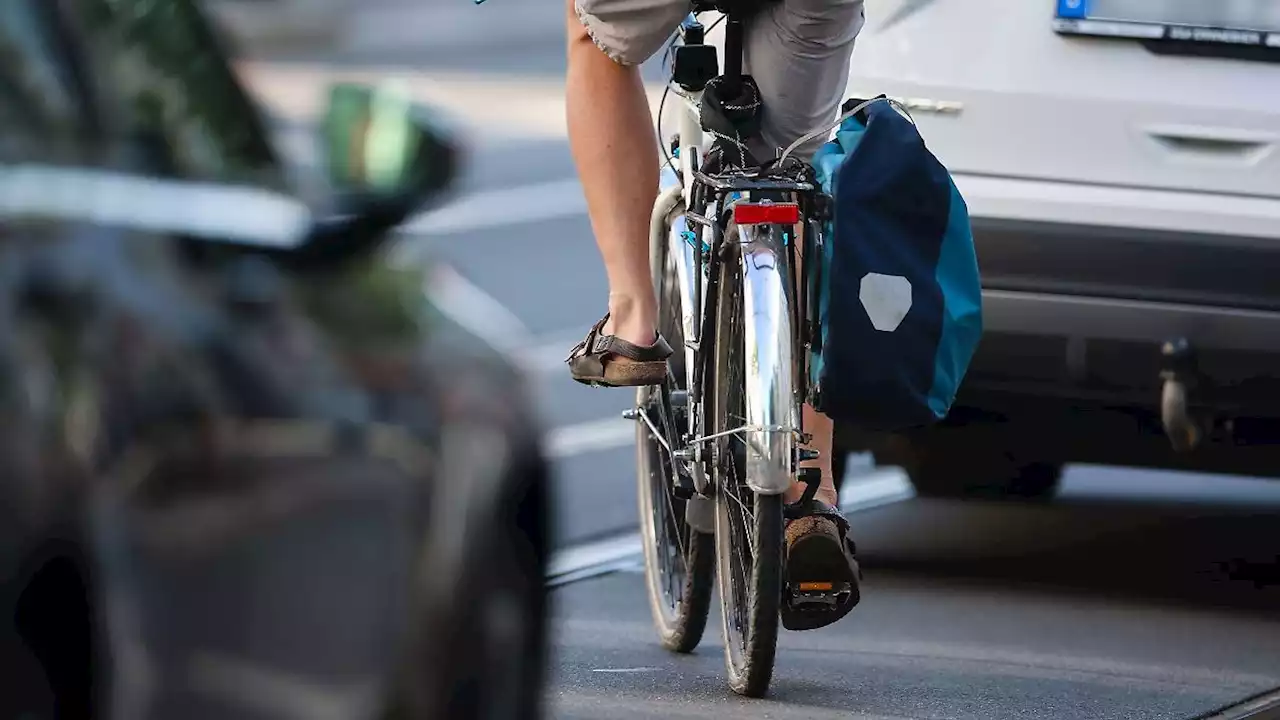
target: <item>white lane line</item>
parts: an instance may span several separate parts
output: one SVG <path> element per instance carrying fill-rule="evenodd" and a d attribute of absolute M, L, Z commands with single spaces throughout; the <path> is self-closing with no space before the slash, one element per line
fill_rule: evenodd
<path fill-rule="evenodd" d="M 642 556 L 641 539 L 639 533 L 629 533 L 573 547 L 553 553 L 549 560 L 546 581 L 549 586 L 556 586 L 613 572 L 638 563 Z"/>
<path fill-rule="evenodd" d="M 443 263 L 433 267 L 431 272 L 424 281 L 423 291 L 442 313 L 499 351 L 512 357 L 520 347 L 528 347 L 531 343 L 532 334 L 516 314 L 483 290 L 465 278 L 452 267 Z"/>
<path fill-rule="evenodd" d="M 635 422 L 618 417 L 592 421 L 554 428 L 546 436 L 546 450 L 551 458 L 565 458 L 592 452 L 607 450 L 634 445 L 636 435 Z"/>
<path fill-rule="evenodd" d="M 595 668 L 591 670 L 593 673 L 616 674 L 647 673 L 659 671 L 659 668 L 651 667 L 635 667 L 633 668 Z"/>
<path fill-rule="evenodd" d="M 565 360 L 571 348 L 583 339 L 589 326 L 585 324 L 581 327 L 561 332 L 549 333 L 534 340 L 533 346 L 521 356 L 520 362 L 527 373 L 543 375 L 565 371 Z"/>
<path fill-rule="evenodd" d="M 463 196 L 454 202 L 414 217 L 398 229 L 399 234 L 454 234 L 580 216 L 587 212 L 580 182 L 575 177 L 495 190 L 480 191 Z"/>
<path fill-rule="evenodd" d="M 321 116 L 327 103 L 330 86 L 336 82 L 358 82 L 378 85 L 388 81 L 399 83 L 412 101 L 428 106 L 435 120 L 444 116 L 467 141 L 465 145 L 473 147 L 514 140 L 527 141 L 550 141 L 567 139 L 564 79 L 525 73 L 505 73 L 454 71 L 432 68 L 427 71 L 416 71 L 394 66 L 337 69 L 333 67 L 261 61 L 237 62 L 237 73 L 275 117 L 296 122 L 310 122 Z M 645 83 L 650 108 L 655 114 L 665 87 L 665 83 Z M 674 121 L 669 118 L 663 121 L 664 130 L 675 128 Z M 669 101 L 666 106 L 669 113 L 675 112 L 676 103 Z M 518 108 L 518 121 L 512 122 L 512 108 Z M 428 16 L 433 18 L 437 10 L 433 8 Z"/>
<path fill-rule="evenodd" d="M 840 493 L 840 509 L 846 513 L 850 513 L 867 510 L 915 498 L 915 491 L 904 472 L 896 468 L 877 468 L 870 471 L 859 471 L 856 477 L 846 479 Z"/>
<path fill-rule="evenodd" d="M 634 568 L 642 563 L 641 535 L 637 532 L 630 532 L 601 540 L 586 543 L 553 553 L 549 561 L 546 583 L 553 587 Z M 842 492 L 841 508 L 847 515 L 907 500 L 915 496 L 904 474 L 894 469 L 877 470 L 869 472 L 860 471 L 857 479 L 847 483 Z M 629 442 L 634 435 L 628 434 Z"/>
<path fill-rule="evenodd" d="M 1280 689 L 1268 691 L 1222 709 L 1210 716 L 1206 716 L 1204 720 L 1265 720 L 1280 717 Z"/>

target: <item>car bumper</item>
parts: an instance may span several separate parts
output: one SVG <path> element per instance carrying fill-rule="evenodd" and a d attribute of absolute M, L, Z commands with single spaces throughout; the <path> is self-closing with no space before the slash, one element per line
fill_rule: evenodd
<path fill-rule="evenodd" d="M 1280 361 L 1280 312 L 1236 309 L 1108 298 L 1071 296 L 1029 292 L 986 290 L 984 294 L 984 322 L 988 332 L 1036 335 L 1050 331 L 1053 335 L 1096 341 L 1117 341 L 1158 344 L 1171 339 L 1186 338 L 1197 346 L 1226 351 L 1248 351 L 1277 354 Z"/>
<path fill-rule="evenodd" d="M 1233 415 L 1280 416 L 1280 201 L 957 175 L 956 181 L 969 206 L 984 286 L 984 338 L 966 380 L 965 396 L 991 389 L 1010 390 L 1023 397 L 1057 396 L 1070 401 L 1113 403 L 1151 408 L 1158 405 L 1166 362 L 1160 351 L 1165 342 L 1182 339 L 1190 343 L 1204 381 L 1193 402 Z"/>
<path fill-rule="evenodd" d="M 1131 230 L 1215 235 L 1226 234 L 1280 250 L 1280 198 L 1190 192 L 955 173 L 952 177 L 968 205 L 971 216 L 984 221 L 1000 220 L 1066 225 L 1086 223 L 1090 225 Z"/>

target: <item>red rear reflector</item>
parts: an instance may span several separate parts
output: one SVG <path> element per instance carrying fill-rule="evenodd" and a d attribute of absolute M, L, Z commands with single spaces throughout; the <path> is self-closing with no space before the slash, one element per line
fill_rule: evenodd
<path fill-rule="evenodd" d="M 799 222 L 799 208 L 797 203 L 752 203 L 738 202 L 734 207 L 734 220 L 738 225 L 761 224 L 782 224 L 793 225 Z"/>

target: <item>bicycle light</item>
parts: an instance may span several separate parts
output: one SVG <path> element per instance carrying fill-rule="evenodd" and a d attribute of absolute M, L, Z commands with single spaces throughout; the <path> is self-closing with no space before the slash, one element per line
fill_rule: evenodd
<path fill-rule="evenodd" d="M 800 218 L 799 207 L 797 203 L 753 203 L 739 202 L 734 205 L 734 221 L 739 225 L 768 224 L 782 224 L 793 225 L 798 223 Z"/>

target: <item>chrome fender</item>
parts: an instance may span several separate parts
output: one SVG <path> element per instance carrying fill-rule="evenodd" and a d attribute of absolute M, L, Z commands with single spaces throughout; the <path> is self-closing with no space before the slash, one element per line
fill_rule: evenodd
<path fill-rule="evenodd" d="M 742 432 L 746 445 L 746 477 L 748 486 L 758 494 L 775 495 L 787 491 L 794 481 L 793 462 L 799 411 L 794 392 L 793 334 L 791 311 L 788 302 L 785 256 L 786 250 L 780 239 L 785 227 L 765 225 L 738 225 L 744 288 L 744 338 L 746 423 L 750 429 Z"/>

